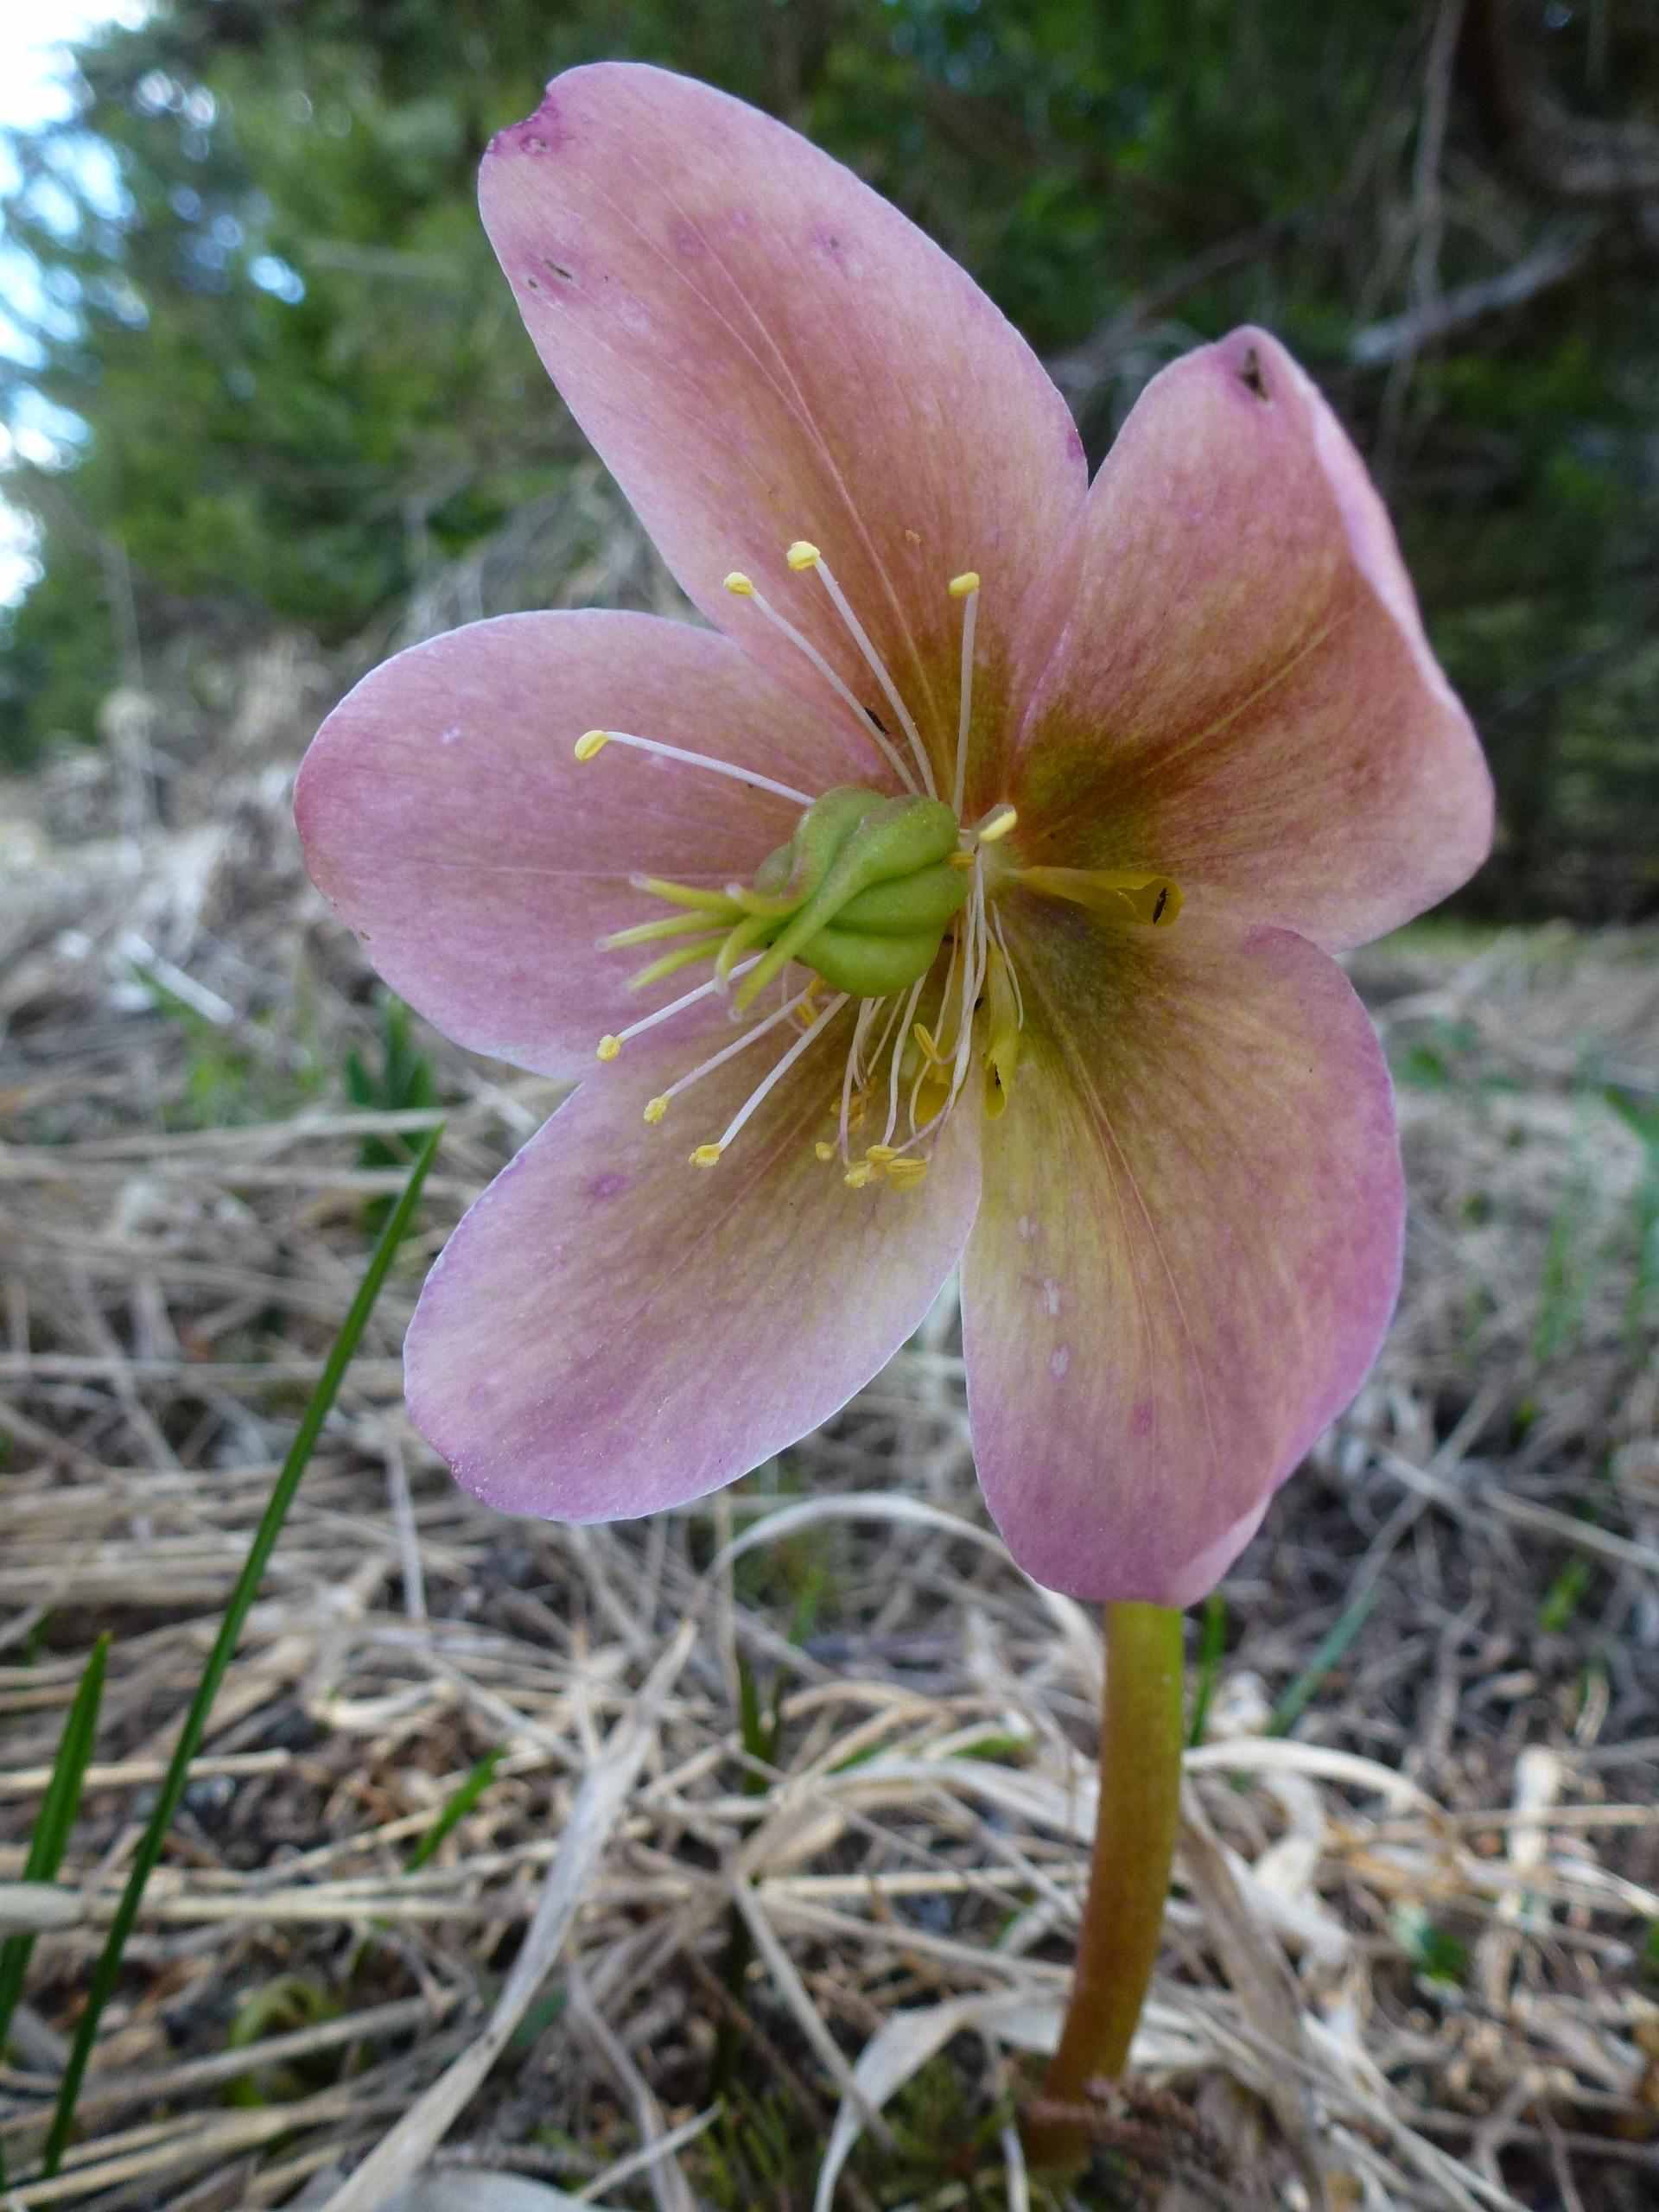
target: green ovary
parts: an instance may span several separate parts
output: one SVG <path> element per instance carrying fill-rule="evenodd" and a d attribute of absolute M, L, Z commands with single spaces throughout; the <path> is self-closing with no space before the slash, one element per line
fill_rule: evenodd
<path fill-rule="evenodd" d="M 855 787 L 838 787 L 826 793 L 803 813 L 793 836 L 760 863 L 752 886 L 711 896 L 654 882 L 650 888 L 684 910 L 696 896 L 698 912 L 683 912 L 680 925 L 645 925 L 665 935 L 728 925 L 715 964 L 728 974 L 739 959 L 763 947 L 763 956 L 734 992 L 734 1007 L 743 1011 L 791 960 L 819 975 L 834 989 L 860 997 L 880 997 L 908 988 L 928 973 L 939 952 L 944 935 L 969 898 L 971 873 L 952 861 L 960 847 L 955 811 L 943 802 L 918 798 L 887 798 Z M 642 942 L 644 931 L 622 933 Z"/>

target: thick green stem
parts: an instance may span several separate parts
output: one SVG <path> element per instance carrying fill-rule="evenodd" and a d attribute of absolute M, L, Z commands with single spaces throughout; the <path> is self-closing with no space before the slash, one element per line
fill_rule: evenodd
<path fill-rule="evenodd" d="M 1098 1806 L 1089 1885 L 1080 1930 L 1075 1978 L 1060 2042 L 1044 2084 L 1043 2106 L 1080 2106 L 1091 2082 L 1117 2077 L 1124 2067 L 1159 1951 L 1169 1877 L 1177 1831 L 1183 1742 L 1182 1617 L 1174 1608 L 1121 1602 L 1105 1609 L 1105 1676 L 1101 1719 Z M 1050 2110 L 1031 2119 L 1026 2129 L 1027 2155 L 1034 2165 L 1075 2164 L 1087 2154 L 1090 2139 L 1085 2121 L 1061 2117 Z"/>

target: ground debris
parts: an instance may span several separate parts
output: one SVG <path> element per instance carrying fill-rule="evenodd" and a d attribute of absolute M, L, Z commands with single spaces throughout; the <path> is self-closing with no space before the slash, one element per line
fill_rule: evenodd
<path fill-rule="evenodd" d="M 842 2202 L 940 2202 L 942 2141 L 968 2205 L 1027 2202 L 1012 2115 L 1057 2014 L 1084 1855 L 1098 1646 L 1087 1616 L 1025 1584 L 987 1537 L 971 1476 L 953 1303 L 828 1430 L 727 1495 L 642 1527 L 569 1530 L 501 1520 L 455 1491 L 403 1414 L 397 1351 L 423 1270 L 461 1208 L 557 1102 L 556 1088 L 416 1034 L 441 1108 L 353 1099 L 346 1056 L 387 1082 L 387 1019 L 354 952 L 302 880 L 285 810 L 300 710 L 215 783 L 174 763 L 170 819 L 146 814 L 130 759 L 83 772 L 76 834 L 37 809 L 29 899 L 11 870 L 0 913 L 0 1884 L 16 1880 L 62 1718 L 97 1630 L 115 1631 L 97 1761 L 0 2083 L 10 2207 L 326 2203 L 475 2044 L 514 1971 L 582 1793 L 683 1620 L 698 1624 L 545 1980 L 523 1998 L 493 2069 L 426 2152 L 435 2171 L 512 2173 L 609 2204 L 810 2205 L 831 2123 L 847 2133 Z M 1414 1208 L 1406 1300 L 1377 1374 L 1281 1500 L 1226 1586 L 1225 1649 L 1207 1739 L 1191 1761 L 1198 1810 L 1132 2085 L 1101 2101 L 1096 2202 L 1244 2202 L 1247 2171 L 1282 2204 L 1309 2203 L 1308 2144 L 1333 2206 L 1637 2208 L 1659 2186 L 1659 938 L 1418 929 L 1355 962 L 1398 1074 Z M 448 1129 L 423 1217 L 346 1382 L 227 1680 L 88 2082 L 78 2149 L 54 2183 L 30 2166 L 83 1981 L 223 1599 L 411 1141 L 441 1109 Z M 424 1864 L 415 1849 L 480 1760 L 489 1783 Z M 741 1734 L 743 1682 L 771 1730 L 764 1758 Z M 874 2106 L 859 2061 L 894 2024 Z M 100 812 L 97 773 L 130 779 Z"/>

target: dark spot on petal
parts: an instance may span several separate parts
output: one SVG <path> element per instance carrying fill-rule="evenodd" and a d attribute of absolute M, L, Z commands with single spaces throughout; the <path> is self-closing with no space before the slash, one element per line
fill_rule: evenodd
<path fill-rule="evenodd" d="M 559 282 L 574 283 L 577 281 L 575 271 L 563 264 L 548 257 L 543 257 L 543 266 Z"/>
<path fill-rule="evenodd" d="M 1236 372 L 1241 382 L 1258 398 L 1265 402 L 1269 397 L 1257 349 L 1254 345 L 1246 349 Z"/>
<path fill-rule="evenodd" d="M 609 1200 L 620 1196 L 627 1189 L 630 1179 L 625 1174 L 613 1171 L 600 1174 L 588 1185 L 587 1196 L 597 1200 Z"/>

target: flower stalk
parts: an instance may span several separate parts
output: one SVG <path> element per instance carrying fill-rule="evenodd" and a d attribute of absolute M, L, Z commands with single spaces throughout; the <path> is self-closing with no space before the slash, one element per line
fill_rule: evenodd
<path fill-rule="evenodd" d="M 1061 2108 L 1084 2107 L 1090 2083 L 1122 2073 L 1157 1957 L 1177 1831 L 1183 1745 L 1182 1615 L 1174 1607 L 1119 1601 L 1105 1607 L 1105 1675 L 1102 1702 L 1096 1823 L 1073 1985 L 1058 2049 L 1044 2083 L 1041 2116 L 1027 2122 L 1026 2149 L 1033 2165 L 1049 2169 L 1076 2164 L 1087 2156 L 1090 2139 L 1084 2120 L 1061 2117 Z"/>

